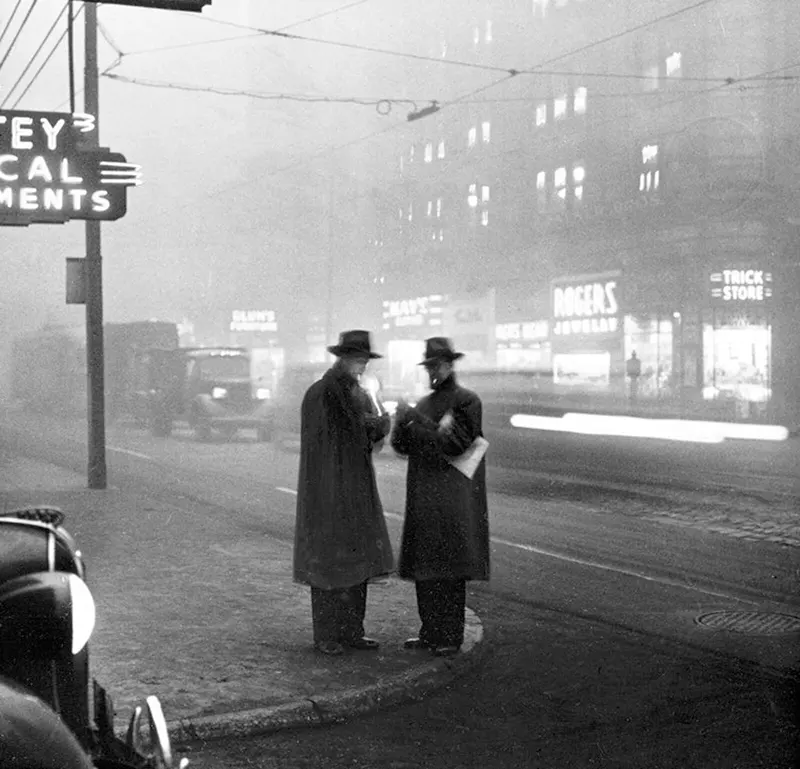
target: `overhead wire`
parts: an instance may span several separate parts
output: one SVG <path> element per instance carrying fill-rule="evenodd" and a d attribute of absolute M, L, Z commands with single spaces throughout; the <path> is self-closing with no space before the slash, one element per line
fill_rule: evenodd
<path fill-rule="evenodd" d="M 8 19 L 4 28 L 0 32 L 0 45 L 2 41 L 6 34 L 11 28 L 12 23 L 17 12 L 21 6 L 22 0 L 17 0 L 17 1 Z"/>
<path fill-rule="evenodd" d="M 43 49 L 55 28 L 67 10 L 69 2 L 65 2 L 61 10 L 44 36 L 40 44 L 15 82 L 6 93 L 0 106 L 1 109 L 10 99 L 12 94 L 24 79 L 26 75 Z"/>
<path fill-rule="evenodd" d="M 32 13 L 38 2 L 38 0 L 32 0 L 32 2 L 14 37 L 11 42 L 8 50 L 0 62 L 0 70 L 2 70 L 3 66 L 12 52 L 20 36 Z"/>
<path fill-rule="evenodd" d="M 47 56 L 29 82 L 25 89 L 10 107 L 13 110 L 25 96 L 36 81 L 41 73 L 55 54 L 59 47 L 66 37 L 69 31 L 65 29 L 52 48 Z M 84 9 L 85 3 L 82 3 L 80 7 L 72 14 L 73 21 L 77 19 L 80 14 Z"/>

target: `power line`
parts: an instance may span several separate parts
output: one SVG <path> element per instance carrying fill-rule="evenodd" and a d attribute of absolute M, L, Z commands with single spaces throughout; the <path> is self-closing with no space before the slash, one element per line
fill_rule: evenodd
<path fill-rule="evenodd" d="M 17 12 L 21 5 L 22 0 L 17 0 L 17 1 L 5 27 L 0 31 L 0 43 L 1 43 L 6 34 L 10 29 L 14 18 Z"/>
<path fill-rule="evenodd" d="M 3 66 L 12 52 L 27 22 L 38 2 L 38 0 L 33 0 L 12 41 L 8 50 L 2 60 L 0 60 L 0 69 L 1 71 Z"/>
<path fill-rule="evenodd" d="M 66 28 L 50 51 L 50 52 L 32 78 L 25 89 L 10 108 L 13 110 L 25 96 L 33 85 L 45 67 L 50 61 L 60 45 L 64 40 L 68 33 Z M 80 7 L 75 11 L 72 17 L 73 21 L 76 20 L 85 7 L 85 3 L 82 3 Z"/>
<path fill-rule="evenodd" d="M 20 84 L 32 66 L 46 44 L 48 39 L 68 8 L 69 3 L 66 1 L 58 15 L 43 38 L 39 46 L 15 82 L 6 94 L 0 106 L 1 109 L 10 98 L 12 94 Z"/>

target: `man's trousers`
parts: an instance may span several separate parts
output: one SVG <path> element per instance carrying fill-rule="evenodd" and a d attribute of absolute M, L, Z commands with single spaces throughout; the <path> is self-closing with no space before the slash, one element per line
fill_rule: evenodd
<path fill-rule="evenodd" d="M 466 584 L 466 580 L 426 580 L 415 582 L 418 610 L 422 625 L 419 634 L 420 639 L 433 646 L 462 646 L 464 636 Z"/>
<path fill-rule="evenodd" d="M 337 642 L 352 642 L 364 637 L 364 622 L 366 606 L 367 582 L 350 587 L 328 590 L 311 587 L 311 596 L 314 643 Z"/>

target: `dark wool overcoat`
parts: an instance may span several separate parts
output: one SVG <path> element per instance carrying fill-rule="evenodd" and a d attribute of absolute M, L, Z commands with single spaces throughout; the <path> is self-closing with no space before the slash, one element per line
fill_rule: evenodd
<path fill-rule="evenodd" d="M 485 457 L 470 480 L 445 459 L 462 454 L 482 432 L 482 403 L 475 393 L 459 386 L 452 375 L 437 389 L 421 400 L 411 413 L 409 420 L 396 425 L 392 435 L 392 446 L 397 452 L 408 456 L 406 508 L 398 573 L 402 578 L 420 581 L 434 579 L 488 580 L 490 571 L 489 536 Z M 438 423 L 448 411 L 453 414 L 454 424 L 450 434 L 437 433 Z"/>
<path fill-rule="evenodd" d="M 372 456 L 373 446 L 389 432 L 388 418 L 382 419 L 367 412 L 365 405 L 368 401 L 356 381 L 337 365 L 307 390 L 301 405 L 301 440 L 293 569 L 295 581 L 328 590 L 350 587 L 391 571 L 394 565 L 390 541 L 376 484 Z"/>

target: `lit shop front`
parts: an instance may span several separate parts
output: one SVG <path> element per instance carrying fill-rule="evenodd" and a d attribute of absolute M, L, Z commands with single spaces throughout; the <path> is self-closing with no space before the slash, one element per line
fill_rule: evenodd
<path fill-rule="evenodd" d="M 726 400 L 734 402 L 737 418 L 760 418 L 766 415 L 768 404 L 772 396 L 772 329 L 770 313 L 773 294 L 773 276 L 771 271 L 749 267 L 725 267 L 708 275 L 708 289 L 710 308 L 704 311 L 702 335 L 703 357 L 703 399 L 708 400 Z"/>
<path fill-rule="evenodd" d="M 383 301 L 383 320 L 379 351 L 384 355 L 384 359 L 375 363 L 374 368 L 383 381 L 384 388 L 395 389 L 409 395 L 421 395 L 428 391 L 427 379 L 423 367 L 419 366 L 424 352 L 424 339 L 443 335 L 443 314 L 444 298 L 441 293 L 404 299 Z"/>
<path fill-rule="evenodd" d="M 549 338 L 549 324 L 547 320 L 537 320 L 533 321 L 511 322 L 496 324 L 495 331 L 497 368 L 501 370 L 519 370 L 543 372 L 549 371 L 552 365 L 551 346 Z"/>
<path fill-rule="evenodd" d="M 606 392 L 624 389 L 623 324 L 620 303 L 620 273 L 605 273 L 555 279 L 551 285 L 551 348 L 553 375 L 553 384 L 559 389 L 569 388 Z"/>

